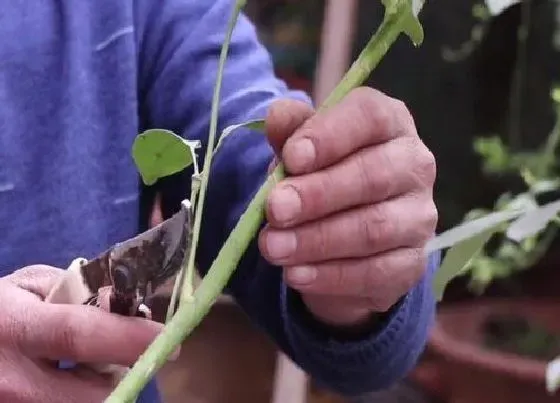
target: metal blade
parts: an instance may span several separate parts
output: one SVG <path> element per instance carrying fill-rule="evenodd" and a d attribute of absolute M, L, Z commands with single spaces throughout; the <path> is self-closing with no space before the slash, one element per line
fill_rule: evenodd
<path fill-rule="evenodd" d="M 180 269 L 186 253 L 190 250 L 192 234 L 192 214 L 191 205 L 188 200 L 183 200 L 181 210 L 168 219 L 156 226 L 130 239 L 115 245 L 81 267 L 81 274 L 86 285 L 92 293 L 96 293 L 103 286 L 112 285 L 116 294 L 127 295 L 135 294 L 139 289 L 144 296 L 148 292 L 154 292 L 157 287 L 177 273 Z"/>

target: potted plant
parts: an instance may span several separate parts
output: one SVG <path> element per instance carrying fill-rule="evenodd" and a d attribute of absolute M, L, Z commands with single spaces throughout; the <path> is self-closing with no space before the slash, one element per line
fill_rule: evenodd
<path fill-rule="evenodd" d="M 557 318 L 560 311 L 560 298 L 517 297 L 490 298 L 482 297 L 467 301 L 440 306 L 428 345 L 426 365 L 416 373 L 416 378 L 422 380 L 427 370 L 431 369 L 431 388 L 449 403 L 475 402 L 512 403 L 531 401 L 537 403 L 560 402 L 560 397 L 549 393 L 554 389 L 552 361 L 560 355 L 560 322 Z M 446 253 L 434 285 L 435 293 L 441 298 L 446 284 L 457 275 L 468 277 L 470 289 L 480 294 L 495 280 L 506 278 L 532 267 L 541 260 L 557 237 L 560 207 L 560 178 L 556 156 L 560 140 L 560 89 L 553 89 L 552 96 L 558 121 L 541 150 L 530 152 L 511 153 L 498 138 L 483 139 L 475 141 L 475 149 L 483 159 L 485 172 L 502 175 L 517 170 L 526 190 L 520 193 L 508 192 L 497 200 L 493 210 L 475 209 L 468 213 L 463 224 L 436 237 L 432 249 L 453 245 Z"/>

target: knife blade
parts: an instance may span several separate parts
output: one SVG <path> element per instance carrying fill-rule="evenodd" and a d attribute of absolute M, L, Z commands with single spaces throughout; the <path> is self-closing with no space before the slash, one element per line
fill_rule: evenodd
<path fill-rule="evenodd" d="M 171 217 L 154 227 L 132 238 L 114 245 L 90 261 L 80 257 L 73 261 L 65 274 L 46 298 L 46 302 L 57 303 L 96 305 L 99 291 L 102 287 L 111 286 L 110 307 L 111 312 L 127 315 L 152 316 L 149 308 L 145 305 L 147 297 L 166 281 L 179 272 L 185 256 L 190 249 L 192 236 L 192 210 L 190 201 L 186 199 L 181 203 L 181 209 Z"/>

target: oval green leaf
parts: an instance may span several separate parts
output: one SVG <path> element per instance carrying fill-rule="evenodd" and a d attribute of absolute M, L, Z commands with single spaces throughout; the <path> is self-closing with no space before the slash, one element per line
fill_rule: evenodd
<path fill-rule="evenodd" d="M 151 185 L 161 178 L 181 171 L 192 164 L 196 159 L 195 149 L 200 147 L 200 142 L 196 141 L 194 142 L 185 140 L 171 131 L 162 129 L 150 129 L 137 136 L 132 147 L 132 156 L 143 181 L 147 185 Z"/>

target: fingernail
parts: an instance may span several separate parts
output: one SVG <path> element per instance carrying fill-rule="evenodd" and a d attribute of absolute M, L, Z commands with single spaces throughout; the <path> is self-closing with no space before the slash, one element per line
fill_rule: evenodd
<path fill-rule="evenodd" d="M 300 213 L 302 209 L 302 204 L 299 195 L 292 186 L 287 186 L 273 190 L 270 197 L 270 206 L 272 215 L 276 221 L 283 223 L 288 223 L 296 218 Z"/>
<path fill-rule="evenodd" d="M 296 266 L 298 267 L 287 268 L 286 274 L 287 282 L 294 285 L 307 285 L 315 280 L 317 273 L 316 268 L 309 266 Z"/>
<path fill-rule="evenodd" d="M 316 152 L 315 147 L 313 143 L 310 139 L 304 138 L 295 141 L 290 147 L 287 159 L 290 161 L 289 169 L 298 171 L 302 171 L 310 169 L 314 164 L 316 156 Z"/>
<path fill-rule="evenodd" d="M 289 256 L 295 252 L 297 245 L 296 235 L 292 232 L 268 232 L 266 239 L 266 243 L 267 251 L 269 255 L 272 259 L 278 259 L 285 258 Z"/>

